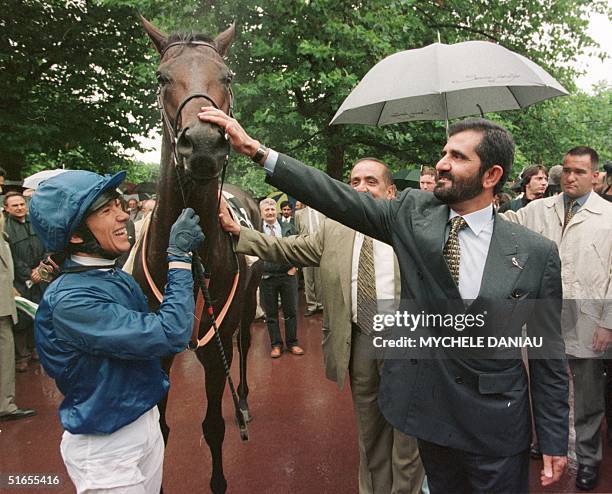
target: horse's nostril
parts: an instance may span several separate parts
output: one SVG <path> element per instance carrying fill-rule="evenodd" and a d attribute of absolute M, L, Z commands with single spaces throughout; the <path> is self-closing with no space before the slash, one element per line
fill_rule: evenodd
<path fill-rule="evenodd" d="M 191 156 L 194 150 L 194 146 L 192 140 L 188 134 L 189 130 L 189 127 L 185 127 L 180 133 L 178 137 L 176 146 L 177 150 L 177 153 L 181 156 L 187 157 Z"/>

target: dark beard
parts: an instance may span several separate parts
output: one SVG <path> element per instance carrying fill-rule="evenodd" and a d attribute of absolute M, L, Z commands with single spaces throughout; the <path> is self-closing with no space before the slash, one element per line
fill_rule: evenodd
<path fill-rule="evenodd" d="M 482 180 L 482 175 L 480 171 L 473 176 L 459 181 L 449 172 L 441 172 L 438 178 L 448 178 L 451 182 L 451 186 L 447 188 L 437 184 L 433 192 L 436 198 L 442 202 L 448 204 L 453 204 L 463 202 L 471 199 L 479 195 L 483 191 Z"/>

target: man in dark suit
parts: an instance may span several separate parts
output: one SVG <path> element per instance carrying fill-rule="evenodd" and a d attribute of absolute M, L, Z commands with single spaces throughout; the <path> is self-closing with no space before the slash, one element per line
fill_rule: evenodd
<path fill-rule="evenodd" d="M 297 269 L 289 263 L 277 263 L 264 261 L 264 271 L 260 285 L 260 296 L 261 304 L 266 316 L 266 322 L 271 342 L 271 358 L 279 358 L 282 354 L 284 345 L 293 355 L 304 355 L 304 350 L 298 345 L 297 332 L 297 310 L 298 302 Z M 276 200 L 267 197 L 260 202 L 260 210 L 263 221 L 263 228 L 264 234 L 280 238 L 296 235 L 297 231 L 291 222 L 279 223 L 276 217 Z M 280 296 L 285 324 L 285 339 L 284 344 L 280 331 L 278 302 Z"/>
<path fill-rule="evenodd" d="M 403 307 L 410 307 L 412 312 L 435 313 L 441 303 L 456 308 L 473 300 L 466 315 L 485 315 L 485 322 L 477 334 L 520 337 L 523 325 L 542 331 L 555 358 L 530 360 L 530 385 L 535 424 L 543 452 L 542 486 L 558 481 L 567 465 L 568 419 L 568 376 L 560 329 L 561 280 L 559 255 L 554 243 L 527 229 L 498 220 L 492 206 L 494 193 L 500 190 L 510 171 L 514 154 L 514 143 L 506 130 L 487 120 L 469 120 L 453 125 L 437 168 L 439 178 L 433 195 L 407 189 L 394 201 L 378 201 L 284 155 L 264 147 L 244 131 L 236 121 L 216 109 L 206 108 L 199 116 L 201 120 L 217 124 L 226 131 L 234 148 L 265 167 L 269 182 L 341 223 L 392 245 L 399 260 Z M 528 376 L 519 354 L 510 359 L 466 358 L 460 353 L 433 351 L 431 358 L 400 358 L 385 361 L 379 396 L 381 410 L 389 422 L 404 433 L 416 436 L 432 493 L 503 492 L 527 492 L 531 427 Z M 532 299 L 539 300 L 525 308 L 517 303 Z"/>

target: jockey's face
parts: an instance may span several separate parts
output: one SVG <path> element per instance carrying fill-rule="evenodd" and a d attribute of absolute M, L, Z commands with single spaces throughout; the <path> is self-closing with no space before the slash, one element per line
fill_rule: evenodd
<path fill-rule="evenodd" d="M 86 224 L 102 248 L 107 251 L 119 255 L 130 250 L 130 245 L 126 228 L 126 223 L 130 215 L 123 211 L 119 199 L 112 199 L 102 207 L 87 217 Z"/>

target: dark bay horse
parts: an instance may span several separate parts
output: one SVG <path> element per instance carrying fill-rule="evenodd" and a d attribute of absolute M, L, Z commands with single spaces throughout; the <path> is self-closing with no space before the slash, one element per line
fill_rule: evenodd
<path fill-rule="evenodd" d="M 158 98 L 164 126 L 160 176 L 157 192 L 157 204 L 144 240 L 135 257 L 133 274 L 149 298 L 153 309 L 159 307 L 153 285 L 162 291 L 167 277 L 166 250 L 171 226 L 184 206 L 192 207 L 200 217 L 205 239 L 198 252 L 209 275 L 210 301 L 217 315 L 224 312 L 224 317 L 218 328 L 227 364 L 232 365 L 232 339 L 237 327 L 241 327 L 238 343 L 241 366 L 239 387 L 240 407 L 246 418 L 250 419 L 247 402 L 246 359 L 250 341 L 250 326 L 256 310 L 256 290 L 261 274 L 259 262 L 249 267 L 243 255 L 234 254 L 232 240 L 220 227 L 217 214 L 220 174 L 229 154 L 229 146 L 221 129 L 198 120 L 196 114 L 202 106 L 214 105 L 230 113 L 232 104 L 231 80 L 232 74 L 223 61 L 235 34 L 234 25 L 213 39 L 202 35 L 173 35 L 168 37 L 145 19 L 141 18 L 145 30 L 161 56 L 157 77 L 160 85 Z M 213 465 L 210 486 L 214 493 L 226 492 L 227 483 L 223 473 L 222 450 L 225 428 L 221 405 L 226 379 L 222 357 L 214 338 L 196 349 L 197 356 L 204 368 L 207 409 L 202 425 L 203 435 L 211 451 Z M 233 187 L 231 193 L 238 198 L 256 226 L 261 224 L 257 205 L 249 195 Z M 213 319 L 204 312 L 199 325 L 199 338 L 208 333 Z M 161 428 L 167 442 L 169 431 L 165 418 L 166 401 L 160 403 Z M 171 359 L 163 363 L 169 372 Z"/>

